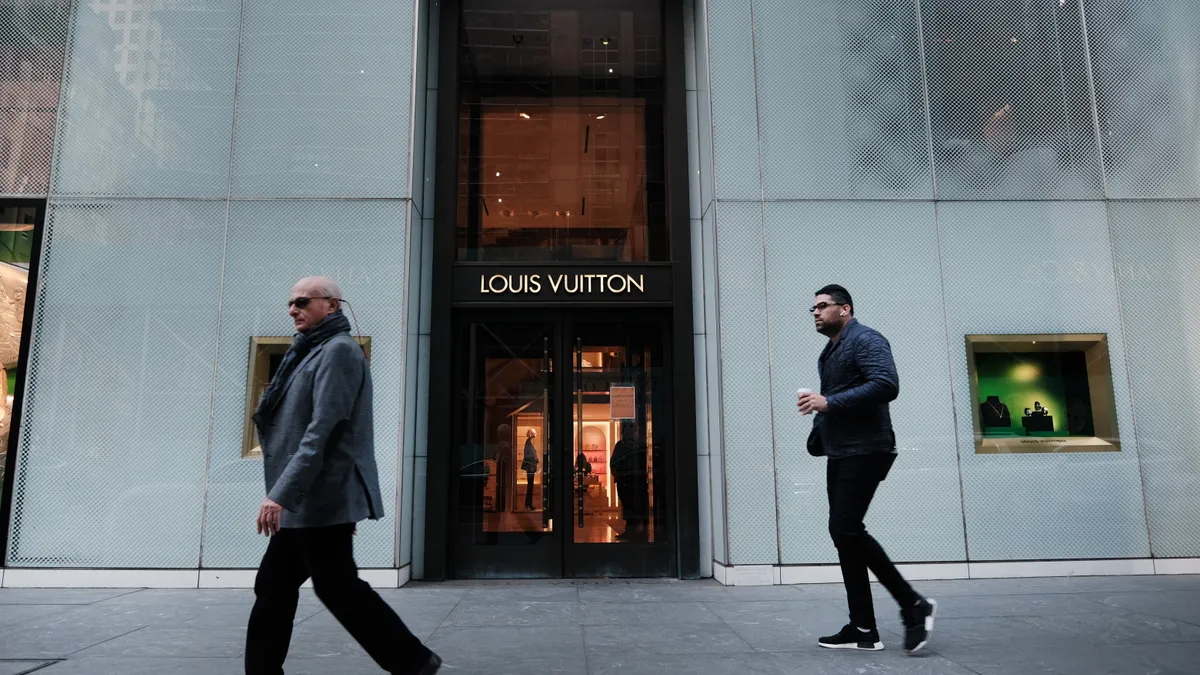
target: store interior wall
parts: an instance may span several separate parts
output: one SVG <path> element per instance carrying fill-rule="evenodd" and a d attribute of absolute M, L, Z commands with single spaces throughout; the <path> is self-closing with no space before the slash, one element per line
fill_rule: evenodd
<path fill-rule="evenodd" d="M 1069 2 L 1031 9 L 1020 35 L 991 35 L 997 8 L 941 1 L 796 3 L 783 0 L 696 0 L 698 86 L 694 138 L 699 247 L 716 277 L 699 279 L 697 335 L 716 344 L 706 352 L 708 391 L 698 391 L 699 405 L 709 410 L 709 452 L 724 471 L 710 473 L 715 560 L 741 565 L 833 563 L 837 557 L 825 531 L 824 461 L 809 457 L 802 446 L 810 424 L 794 412 L 795 389 L 817 385 L 816 360 L 823 343 L 807 311 L 815 290 L 834 281 L 852 290 L 860 319 L 890 338 L 901 374 L 901 396 L 892 407 L 901 458 L 877 496 L 867 523 L 900 562 L 1200 556 L 1196 488 L 1200 480 L 1200 428 L 1183 409 L 1198 380 L 1190 367 L 1197 334 L 1188 322 L 1200 301 L 1185 269 L 1196 242 L 1184 231 L 1200 212 L 1196 107 L 1200 81 L 1193 44 L 1183 36 L 1200 29 L 1200 8 L 1184 0 Z M 1121 453 L 975 455 L 964 335 L 988 333 L 1097 332 L 1108 334 Z M 1020 72 L 1050 84 L 1031 93 Z M 991 62 L 993 69 L 967 68 L 975 59 Z"/>
<path fill-rule="evenodd" d="M 397 300 L 409 292 L 410 223 L 419 221 L 410 174 L 416 5 L 358 1 L 329 16 L 302 12 L 294 3 L 205 0 L 182 9 L 135 1 L 76 5 L 64 78 L 24 412 L 8 565 L 41 567 L 254 567 L 266 542 L 254 534 L 253 517 L 263 492 L 260 460 L 242 457 L 242 429 L 250 335 L 291 335 L 285 304 L 290 284 L 300 276 L 325 273 L 340 282 L 361 332 L 371 336 L 376 412 L 376 449 L 386 504 L 398 505 L 405 402 L 406 315 Z M 393 567 L 397 562 L 397 507 L 384 520 L 363 525 L 355 543 L 362 567 Z"/>

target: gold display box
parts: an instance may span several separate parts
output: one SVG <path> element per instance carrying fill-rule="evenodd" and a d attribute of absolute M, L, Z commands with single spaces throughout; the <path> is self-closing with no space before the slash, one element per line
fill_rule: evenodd
<path fill-rule="evenodd" d="M 292 337 L 268 336 L 252 336 L 250 339 L 244 422 L 242 457 L 247 458 L 261 456 L 261 447 L 252 418 L 257 405 L 283 357 L 292 343 Z M 366 357 L 370 359 L 371 341 L 370 336 L 361 336 L 353 338 L 363 347 Z"/>
<path fill-rule="evenodd" d="M 1121 449 L 1113 387 L 1107 335 L 1096 333 L 1072 334 L 993 334 L 965 336 L 975 448 L 976 454 L 1060 453 L 1077 452 L 1117 452 Z M 1082 361 L 1082 372 L 1086 374 L 1087 406 L 1077 395 L 1069 412 L 1065 410 L 1050 411 L 1061 416 L 1067 413 L 1067 431 L 1061 434 L 1051 416 L 1042 417 L 1039 426 L 1051 426 L 1052 432 L 1060 435 L 1020 435 L 1020 431 L 995 435 L 985 433 L 982 408 L 988 404 L 987 392 L 981 392 L 979 367 L 980 355 L 1006 355 L 1014 365 L 1012 370 L 1018 380 L 1027 372 L 1032 380 L 1041 376 L 1031 362 L 1050 355 Z M 1037 412 L 1024 407 L 1023 423 L 1027 423 Z M 1074 434 L 1075 426 L 1089 429 L 1091 433 Z M 1081 416 L 1087 420 L 1082 426 L 1074 421 Z M 1021 384 L 1011 385 L 1010 391 L 1020 389 Z M 1005 407 L 1005 415 L 1013 414 Z"/>

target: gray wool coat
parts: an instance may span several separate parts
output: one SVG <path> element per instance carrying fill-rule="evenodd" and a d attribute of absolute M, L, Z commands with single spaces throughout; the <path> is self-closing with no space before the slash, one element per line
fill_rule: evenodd
<path fill-rule="evenodd" d="M 354 339 L 344 332 L 313 348 L 294 369 L 277 407 L 255 420 L 263 452 L 267 497 L 283 506 L 281 528 L 321 527 L 381 518 L 384 514 L 373 447 L 372 381 L 362 349 Z"/>

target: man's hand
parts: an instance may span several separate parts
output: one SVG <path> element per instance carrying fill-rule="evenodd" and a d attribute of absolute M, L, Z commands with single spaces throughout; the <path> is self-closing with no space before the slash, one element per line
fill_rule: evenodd
<path fill-rule="evenodd" d="M 813 412 L 825 413 L 828 409 L 827 399 L 822 395 L 815 393 L 806 393 L 798 396 L 798 401 L 797 405 L 799 412 L 806 415 Z"/>
<path fill-rule="evenodd" d="M 257 530 L 257 534 L 263 534 L 268 537 L 274 535 L 279 531 L 282 511 L 282 506 L 266 497 L 262 503 L 256 522 Z"/>

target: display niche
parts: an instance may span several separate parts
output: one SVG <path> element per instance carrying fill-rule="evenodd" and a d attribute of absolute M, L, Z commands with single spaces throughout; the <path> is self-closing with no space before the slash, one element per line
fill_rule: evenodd
<path fill-rule="evenodd" d="M 246 393 L 244 412 L 242 454 L 242 458 L 261 457 L 261 444 L 252 418 L 258 403 L 292 343 L 293 338 L 276 336 L 250 336 Z M 371 339 L 368 335 L 353 337 L 362 347 L 368 360 L 370 359 Z"/>
<path fill-rule="evenodd" d="M 966 335 L 967 360 L 972 397 L 975 449 L 978 454 L 1089 452 L 1120 451 L 1107 336 L 1103 334 Z"/>

